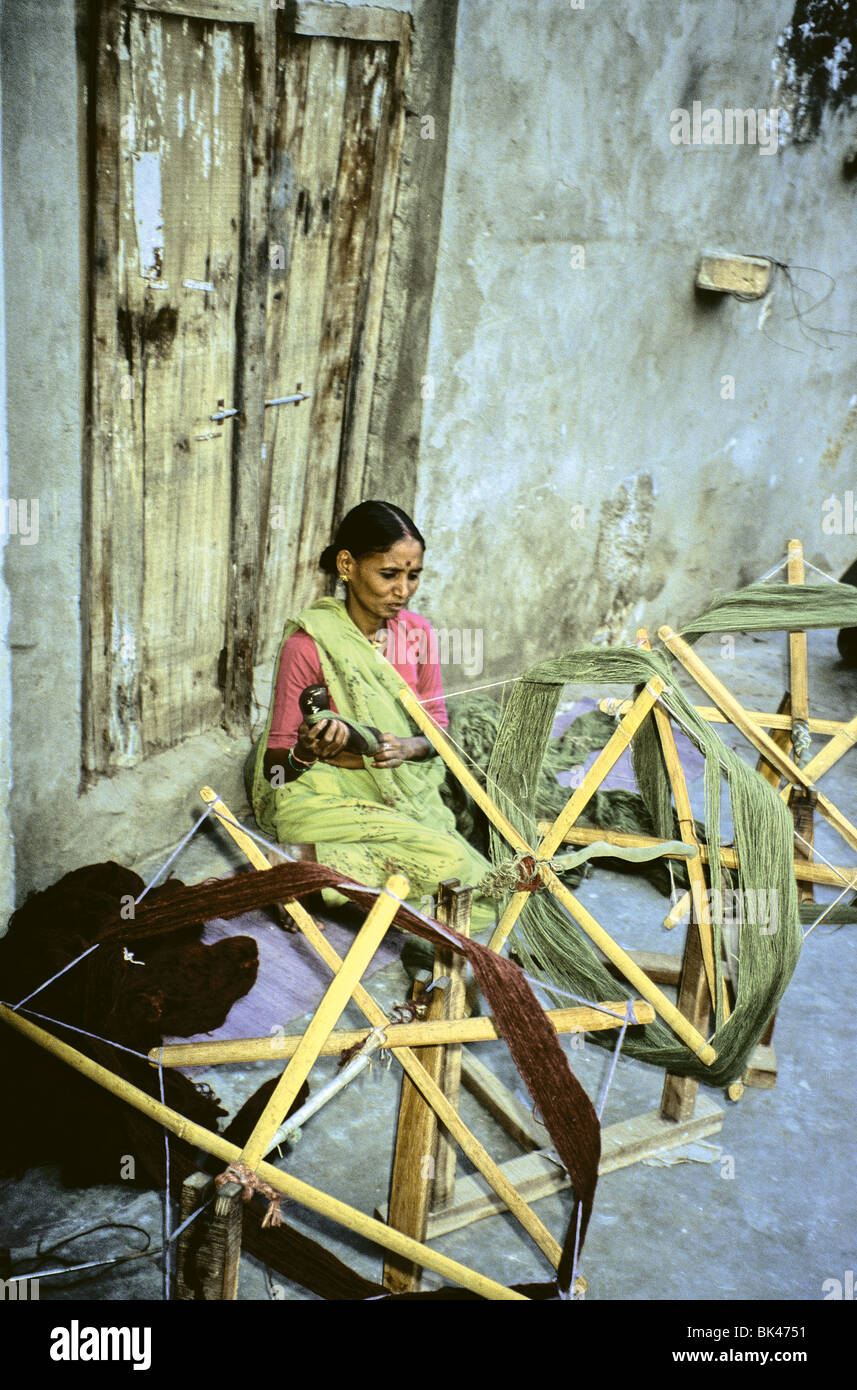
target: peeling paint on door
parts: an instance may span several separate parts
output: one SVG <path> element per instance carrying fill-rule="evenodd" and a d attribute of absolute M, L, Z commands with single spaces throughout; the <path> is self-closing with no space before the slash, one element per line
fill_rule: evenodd
<path fill-rule="evenodd" d="M 162 206 L 161 165 L 160 155 L 156 152 L 142 153 L 137 152 L 132 157 L 134 210 L 140 259 L 140 273 L 142 277 L 156 283 L 157 288 L 169 288 L 161 279 L 164 261 L 164 226 Z"/>

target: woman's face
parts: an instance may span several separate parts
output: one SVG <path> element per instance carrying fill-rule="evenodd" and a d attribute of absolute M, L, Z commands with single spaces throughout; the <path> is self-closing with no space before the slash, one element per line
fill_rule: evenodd
<path fill-rule="evenodd" d="M 373 553 L 356 560 L 347 549 L 337 554 L 337 570 L 347 580 L 348 594 L 348 611 L 355 621 L 360 617 L 375 620 L 377 627 L 393 617 L 407 605 L 418 586 L 423 565 L 423 547 L 416 539 L 407 536 L 382 553 Z"/>

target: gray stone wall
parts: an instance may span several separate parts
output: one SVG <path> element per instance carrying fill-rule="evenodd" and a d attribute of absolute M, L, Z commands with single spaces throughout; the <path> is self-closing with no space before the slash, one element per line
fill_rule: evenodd
<path fill-rule="evenodd" d="M 73 6 L 44 0 L 6 0 L 2 34 L 4 214 L 9 432 L 9 496 L 38 516 L 38 533 L 9 535 L 5 570 L 13 601 L 9 638 L 12 659 L 14 784 L 11 803 L 20 878 L 26 888 L 54 880 L 67 837 L 74 832 L 80 771 L 80 617 L 81 459 L 83 416 L 82 232 L 79 181 L 81 110 Z"/>
<path fill-rule="evenodd" d="M 11 790 L 11 665 L 8 641 L 10 614 L 10 600 L 5 575 L 0 575 L 0 935 L 5 934 L 5 923 L 14 905 L 14 845 L 9 816 L 9 801 Z M 0 256 L 0 499 L 10 502 L 9 483 L 6 390 L 6 329 L 3 261 Z M 3 183 L 2 145 L 2 73 L 0 73 L 0 247 L 3 239 L 2 195 Z M 12 508 L 6 507 L 4 523 L 0 530 L 0 565 L 9 542 Z M 0 0 L 0 25 L 2 21 L 3 4 Z"/>
<path fill-rule="evenodd" d="M 818 133 L 796 144 L 789 119 L 799 81 L 783 82 L 781 37 L 792 16 L 792 4 L 627 3 L 460 0 L 443 217 L 428 367 L 435 395 L 424 403 L 417 514 L 430 542 L 422 605 L 438 625 L 484 630 L 484 680 L 510 675 L 529 663 L 586 641 L 631 639 L 638 623 L 677 625 L 703 607 L 715 588 L 734 588 L 759 576 L 784 555 L 788 537 L 802 538 L 809 560 L 838 575 L 857 555 L 853 515 L 849 535 L 847 491 L 857 492 L 857 401 L 854 371 L 857 283 L 854 254 L 856 120 L 847 103 L 825 111 Z M 692 119 L 695 101 L 704 112 L 781 107 L 778 150 L 757 144 L 680 144 L 679 107 Z M 766 299 L 748 302 L 694 290 L 696 260 L 708 250 L 767 256 L 783 264 Z M 840 498 L 844 515 L 837 532 L 831 496 Z"/>
<path fill-rule="evenodd" d="M 639 3 L 417 0 L 407 133 L 367 471 L 371 492 L 411 504 L 430 541 L 423 607 L 441 629 L 479 629 L 485 642 L 458 685 L 509 675 L 535 659 L 600 635 L 611 642 L 632 634 L 639 621 L 681 623 L 717 588 L 745 583 L 777 561 L 792 534 L 804 538 L 809 559 L 837 574 L 854 558 L 857 408 L 853 372 L 857 270 L 853 258 L 856 126 L 847 102 L 816 111 L 770 155 L 755 147 L 676 145 L 670 139 L 675 108 L 798 108 L 807 84 L 784 71 L 778 42 L 792 15 L 791 0 L 766 6 Z M 15 829 L 18 899 L 80 863 L 112 856 L 128 864 L 175 843 L 198 813 L 197 788 L 207 782 L 239 808 L 244 741 L 216 732 L 85 788 L 81 782 L 81 542 L 86 363 L 86 42 L 70 0 L 6 0 L 2 7 L 2 149 L 9 468 L 4 556 L 11 607 L 7 651 L 0 659 L 0 921 L 11 893 L 12 853 L 6 824 L 11 668 L 13 786 L 8 814 Z M 768 256 L 782 263 L 767 299 L 750 303 L 694 291 L 699 253 L 717 249 Z M 0 583 L 0 638 L 10 609 Z"/>

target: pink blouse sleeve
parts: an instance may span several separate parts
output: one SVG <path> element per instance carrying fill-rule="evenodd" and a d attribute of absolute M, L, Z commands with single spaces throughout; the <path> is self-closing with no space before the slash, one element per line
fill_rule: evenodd
<path fill-rule="evenodd" d="M 425 661 L 421 661 L 418 666 L 417 697 L 440 728 L 447 729 L 450 724 L 444 698 L 440 666 L 438 659 L 437 642 L 429 640 L 427 644 L 427 652 Z M 421 618 L 421 623 L 426 629 L 430 640 L 432 635 L 432 629 L 427 620 Z"/>
<path fill-rule="evenodd" d="M 299 630 L 291 635 L 285 643 L 281 653 L 274 698 L 274 706 L 268 742 L 269 748 L 290 748 L 295 745 L 302 718 L 299 706 L 299 697 L 306 686 L 314 684 L 324 684 L 320 660 L 315 641 L 306 633 Z"/>

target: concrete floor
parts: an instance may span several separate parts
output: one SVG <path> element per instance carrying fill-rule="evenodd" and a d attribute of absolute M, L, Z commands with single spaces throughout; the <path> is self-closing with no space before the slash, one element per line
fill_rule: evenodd
<path fill-rule="evenodd" d="M 778 1017 L 774 1039 L 779 1068 L 776 1090 L 748 1090 L 737 1105 L 710 1091 L 725 1112 L 721 1133 L 681 1154 L 685 1162 L 637 1164 L 601 1178 L 582 1263 L 590 1300 L 822 1301 L 825 1282 L 857 1269 L 857 1211 L 851 1132 L 856 1090 L 853 1065 L 855 1026 L 849 995 L 857 980 L 857 927 L 830 930 L 823 924 L 810 934 Z M 400 1083 L 398 1069 L 375 1065 L 308 1126 L 281 1166 L 368 1213 L 386 1200 Z M 132 1222 L 148 1231 L 153 1248 L 161 1242 L 161 1198 L 118 1186 L 66 1192 L 50 1167 L 0 1187 L 0 1243 L 12 1247 L 13 1271 L 23 1258 L 97 1222 Z M 626 949 L 678 950 L 681 942 L 660 925 L 669 903 L 643 880 L 599 871 L 583 883 L 578 895 Z M 546 1261 L 509 1215 L 489 1218 L 435 1241 L 437 1249 L 505 1283 L 550 1277 Z M 734 658 L 724 654 L 720 638 L 705 638 L 697 649 L 748 707 L 775 709 L 787 681 L 782 636 L 737 636 Z M 42 1280 L 41 1300 L 134 1300 L 163 1298 L 160 1261 L 148 1257 L 87 1274 L 85 1283 Z M 857 707 L 857 673 L 840 670 L 832 633 L 809 634 L 812 713 L 829 718 L 851 717 Z M 659 1107 L 662 1073 L 623 1058 L 618 1067 L 603 1120 L 609 1124 Z M 286 1217 L 369 1277 L 381 1276 L 379 1250 L 305 1211 L 287 1205 Z M 226 871 L 239 861 L 222 838 L 209 834 L 197 836 L 175 867 L 185 882 Z M 258 1064 L 213 1069 L 203 1075 L 232 1112 L 275 1067 Z M 262 1266 L 246 1255 L 242 1260 L 240 1300 L 306 1300 L 312 1296 L 275 1275 L 273 1290 Z M 74 1243 L 80 1261 L 128 1253 L 141 1239 L 130 1231 L 106 1230 Z M 589 1044 L 569 1051 L 570 1063 L 595 1101 L 600 1093 L 610 1054 Z M 517 1154 L 513 1142 L 465 1095 L 462 1115 L 499 1161 Z M 848 814 L 855 815 L 854 751 L 824 777 L 824 791 Z M 406 997 L 408 981 L 396 963 L 373 976 L 369 989 L 384 1006 Z M 524 1089 L 502 1043 L 480 1044 L 479 1057 L 525 1100 Z M 571 1207 L 568 1192 L 538 1202 L 538 1215 L 561 1240 Z M 835 863 L 853 864 L 856 857 L 822 821 L 816 835 L 816 847 Z M 311 1078 L 314 1089 L 335 1069 L 333 1059 L 320 1061 Z M 350 1005 L 342 1026 L 359 1026 L 363 1018 Z M 701 780 L 691 787 L 696 812 L 701 814 Z M 735 748 L 748 748 L 730 728 L 725 735 Z M 569 696 L 606 693 L 570 689 Z M 135 865 L 146 876 L 158 865 Z M 297 1032 L 310 1014 L 288 1026 Z M 428 1274 L 424 1287 L 440 1282 Z"/>

